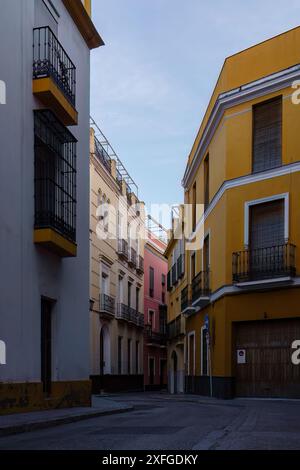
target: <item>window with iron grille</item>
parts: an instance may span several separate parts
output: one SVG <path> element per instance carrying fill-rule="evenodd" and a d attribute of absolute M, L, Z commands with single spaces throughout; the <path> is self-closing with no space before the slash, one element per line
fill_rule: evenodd
<path fill-rule="evenodd" d="M 253 172 L 258 172 L 274 168 L 280 166 L 282 162 L 282 109 L 282 97 L 277 98 L 254 106 L 253 111 Z"/>
<path fill-rule="evenodd" d="M 35 228 L 52 228 L 73 242 L 76 241 L 76 140 L 69 130 L 60 123 L 52 112 L 48 110 L 34 111 L 35 160 Z"/>
<path fill-rule="evenodd" d="M 154 297 L 154 269 L 155 268 L 151 267 L 149 269 L 149 295 L 150 297 Z"/>

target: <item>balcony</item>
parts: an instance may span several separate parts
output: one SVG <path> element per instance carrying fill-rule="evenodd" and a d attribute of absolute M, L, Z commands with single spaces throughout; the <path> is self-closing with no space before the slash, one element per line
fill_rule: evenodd
<path fill-rule="evenodd" d="M 146 327 L 144 335 L 145 344 L 147 344 L 147 346 L 152 346 L 156 347 L 165 348 L 166 346 L 167 340 L 167 336 L 165 333 L 161 332 L 153 332 L 150 325 L 146 325 Z"/>
<path fill-rule="evenodd" d="M 117 252 L 120 258 L 127 259 L 128 257 L 128 244 L 126 240 L 122 239 L 118 239 L 118 250 Z"/>
<path fill-rule="evenodd" d="M 131 247 L 132 248 L 129 248 L 128 258 L 128 262 L 129 266 L 135 268 L 137 264 L 137 257 L 136 250 Z"/>
<path fill-rule="evenodd" d="M 188 308 L 190 304 L 189 295 L 189 286 L 187 285 L 181 292 L 181 312 L 183 312 Z"/>
<path fill-rule="evenodd" d="M 115 315 L 115 299 L 109 295 L 101 293 L 99 299 L 99 311 L 102 315 L 110 317 Z"/>
<path fill-rule="evenodd" d="M 111 159 L 99 141 L 95 136 L 95 154 L 98 159 L 102 165 L 106 168 L 109 173 L 111 173 L 112 161 Z"/>
<path fill-rule="evenodd" d="M 176 340 L 185 335 L 185 318 L 181 315 L 178 316 L 178 317 L 167 325 L 167 336 L 169 341 L 173 341 Z"/>
<path fill-rule="evenodd" d="M 77 125 L 78 121 L 78 114 L 75 108 L 76 100 L 76 68 L 66 52 L 52 31 L 49 27 L 43 27 L 33 29 L 33 92 L 37 97 L 46 107 L 51 109 L 59 118 L 62 123 L 67 126 L 72 125 Z"/>
<path fill-rule="evenodd" d="M 122 303 L 118 303 L 118 308 L 116 314 L 116 318 L 121 321 L 125 321 L 134 325 L 140 328 L 144 328 L 144 318 L 143 314 L 142 314 L 131 307 Z"/>
<path fill-rule="evenodd" d="M 35 161 L 35 207 L 34 242 L 39 245 L 63 257 L 69 257 L 76 256 L 76 158 L 76 138 L 60 123 L 52 112 L 47 110 L 34 111 Z"/>
<path fill-rule="evenodd" d="M 280 245 L 260 248 L 252 250 L 251 249 L 233 253 L 232 263 L 233 269 L 233 282 L 240 287 L 254 286 L 259 286 L 290 282 L 296 274 L 295 259 L 295 254 L 296 248 L 294 244 L 287 243 Z"/>
<path fill-rule="evenodd" d="M 207 271 L 202 271 L 197 274 L 192 281 L 192 305 L 196 307 L 204 307 L 209 302 L 210 294 L 210 274 L 209 270 L 205 270 Z"/>
<path fill-rule="evenodd" d="M 139 274 L 143 274 L 144 272 L 144 259 L 143 257 L 139 255 L 137 258 L 137 262 L 136 269 L 138 273 Z"/>

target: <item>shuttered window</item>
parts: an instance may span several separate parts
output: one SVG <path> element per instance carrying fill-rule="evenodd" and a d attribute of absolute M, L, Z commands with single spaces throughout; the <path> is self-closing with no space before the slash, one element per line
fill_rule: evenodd
<path fill-rule="evenodd" d="M 255 205 L 250 208 L 250 241 L 251 249 L 256 250 L 254 249 L 277 246 L 284 244 L 284 200 L 279 200 L 261 204 Z"/>
<path fill-rule="evenodd" d="M 273 100 L 254 106 L 253 111 L 253 172 L 258 172 L 277 167 L 281 165 L 281 153 L 282 141 L 281 137 L 282 123 L 282 98 L 280 97 Z"/>

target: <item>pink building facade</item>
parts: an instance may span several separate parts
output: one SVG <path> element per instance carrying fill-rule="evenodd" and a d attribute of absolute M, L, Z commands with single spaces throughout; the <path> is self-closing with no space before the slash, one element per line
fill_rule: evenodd
<path fill-rule="evenodd" d="M 160 240 L 151 234 L 150 238 L 145 245 L 144 262 L 144 318 L 145 322 L 144 343 L 144 382 L 145 390 L 161 390 L 167 388 L 167 336 L 166 332 L 167 320 L 167 275 L 168 267 L 167 262 L 163 255 L 166 245 Z"/>

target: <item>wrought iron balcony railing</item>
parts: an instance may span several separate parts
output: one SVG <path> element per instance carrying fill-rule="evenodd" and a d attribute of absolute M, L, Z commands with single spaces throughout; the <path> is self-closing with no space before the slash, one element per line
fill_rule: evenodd
<path fill-rule="evenodd" d="M 129 323 L 131 323 L 137 326 L 138 327 L 143 328 L 144 326 L 144 318 L 143 314 L 142 314 L 133 308 L 129 306 L 119 302 L 116 314 L 116 318 L 120 320 L 123 320 Z"/>
<path fill-rule="evenodd" d="M 111 315 L 114 315 L 115 313 L 115 299 L 112 297 L 106 294 L 101 293 L 100 296 L 99 301 L 100 309 L 100 313 L 107 313 Z"/>
<path fill-rule="evenodd" d="M 181 311 L 183 311 L 188 307 L 190 303 L 189 298 L 189 286 L 187 285 L 181 292 Z"/>
<path fill-rule="evenodd" d="M 167 341 L 167 337 L 166 333 L 152 331 L 151 326 L 147 325 L 144 333 L 145 341 L 148 344 L 152 344 L 160 346 L 165 346 Z"/>
<path fill-rule="evenodd" d="M 38 79 L 51 77 L 71 104 L 75 107 L 76 101 L 76 67 L 52 31 L 49 27 L 42 27 L 33 29 L 33 79 Z"/>
<path fill-rule="evenodd" d="M 205 298 L 210 296 L 210 274 L 209 270 L 205 271 L 202 271 L 197 274 L 192 281 L 192 302 L 194 302 L 201 298 L 201 297 L 205 297 Z"/>
<path fill-rule="evenodd" d="M 233 253 L 232 263 L 233 271 L 233 282 L 237 283 L 242 282 L 247 282 L 284 277 L 293 277 L 296 275 L 295 260 L 295 252 L 296 248 L 294 244 L 288 243 L 269 247 L 265 247 L 251 250 L 251 249 Z"/>
<path fill-rule="evenodd" d="M 128 258 L 128 244 L 126 240 L 124 239 L 118 239 L 118 255 L 126 259 Z"/>
<path fill-rule="evenodd" d="M 168 340 L 171 341 L 185 334 L 185 318 L 181 315 L 178 316 L 178 317 L 167 325 L 167 332 Z"/>
<path fill-rule="evenodd" d="M 76 139 L 67 128 L 62 125 L 51 111 L 47 110 L 34 111 L 35 160 L 35 229 L 48 228 L 53 228 L 66 238 L 75 243 L 76 239 Z"/>
<path fill-rule="evenodd" d="M 111 169 L 112 161 L 111 159 L 104 148 L 96 137 L 95 138 L 95 154 L 96 156 L 104 167 L 108 170 L 109 173 L 111 173 Z"/>

